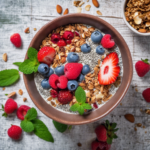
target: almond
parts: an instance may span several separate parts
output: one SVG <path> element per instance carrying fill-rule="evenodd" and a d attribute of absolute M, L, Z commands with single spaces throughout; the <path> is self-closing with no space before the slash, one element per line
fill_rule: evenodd
<path fill-rule="evenodd" d="M 82 9 L 81 7 L 77 7 L 77 13 L 81 13 Z"/>
<path fill-rule="evenodd" d="M 27 98 L 24 97 L 23 100 L 25 103 L 27 100 Z"/>
<path fill-rule="evenodd" d="M 135 119 L 133 115 L 131 114 L 127 114 L 124 116 L 129 122 L 134 123 Z"/>
<path fill-rule="evenodd" d="M 146 33 L 146 30 L 144 29 L 139 29 L 138 31 L 142 33 Z"/>
<path fill-rule="evenodd" d="M 24 31 L 26 33 L 30 33 L 29 28 L 28 26 Z"/>
<path fill-rule="evenodd" d="M 7 95 L 8 98 L 12 97 L 16 95 L 16 92 L 13 92 Z"/>
<path fill-rule="evenodd" d="M 57 5 L 56 8 L 57 11 L 60 15 L 62 12 L 62 7 L 59 5 Z"/>
<path fill-rule="evenodd" d="M 99 7 L 99 4 L 97 0 L 92 0 L 92 2 L 95 7 Z"/>
<path fill-rule="evenodd" d="M 4 53 L 2 57 L 5 62 L 7 62 L 7 53 Z"/>
<path fill-rule="evenodd" d="M 66 57 L 61 57 L 61 63 L 65 63 L 66 61 Z"/>
<path fill-rule="evenodd" d="M 69 14 L 67 13 L 69 12 L 68 8 L 64 11 L 63 15 Z"/>
<path fill-rule="evenodd" d="M 19 95 L 23 95 L 23 91 L 20 89 L 19 88 L 18 93 Z"/>
<path fill-rule="evenodd" d="M 90 11 L 91 5 L 86 5 L 85 8 L 86 11 Z"/>
<path fill-rule="evenodd" d="M 102 15 L 102 13 L 98 10 L 96 11 L 98 15 Z"/>

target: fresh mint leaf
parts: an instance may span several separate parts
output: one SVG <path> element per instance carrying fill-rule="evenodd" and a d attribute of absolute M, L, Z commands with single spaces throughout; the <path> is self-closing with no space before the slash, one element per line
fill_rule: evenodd
<path fill-rule="evenodd" d="M 81 104 L 84 109 L 89 109 L 87 110 L 92 109 L 92 106 L 91 105 L 87 103 L 82 103 L 84 104 Z"/>
<path fill-rule="evenodd" d="M 30 60 L 37 60 L 37 56 L 38 52 L 35 48 L 31 47 L 28 49 L 28 50 L 27 54 Z"/>
<path fill-rule="evenodd" d="M 86 94 L 82 87 L 78 86 L 77 90 L 75 92 L 75 96 L 78 102 L 81 103 L 85 103 L 86 101 Z"/>
<path fill-rule="evenodd" d="M 84 109 L 82 105 L 79 105 L 78 110 L 79 114 L 82 115 L 84 114 Z"/>
<path fill-rule="evenodd" d="M 35 66 L 34 68 L 34 72 L 35 74 L 38 70 L 38 69 L 39 64 Z"/>
<path fill-rule="evenodd" d="M 25 119 L 30 121 L 37 118 L 37 112 L 35 108 L 30 108 L 27 112 L 26 116 L 25 114 Z"/>
<path fill-rule="evenodd" d="M 22 63 L 23 62 L 14 62 L 13 64 L 19 67 Z"/>
<path fill-rule="evenodd" d="M 19 72 L 18 70 L 14 69 L 10 69 L 6 70 L 0 71 L 0 87 L 9 86 L 16 82 L 20 77 Z"/>
<path fill-rule="evenodd" d="M 32 132 L 34 130 L 34 126 L 32 122 L 27 120 L 22 120 L 24 121 L 21 121 L 20 125 L 22 129 L 26 132 Z"/>
<path fill-rule="evenodd" d="M 6 97 L 8 94 L 5 94 Z"/>
<path fill-rule="evenodd" d="M 145 59 L 141 59 L 143 62 L 149 64 L 148 59 L 143 60 Z"/>
<path fill-rule="evenodd" d="M 66 131 L 68 127 L 68 125 L 60 123 L 54 120 L 53 119 L 53 123 L 55 127 L 58 131 L 62 133 Z"/>
<path fill-rule="evenodd" d="M 80 108 L 79 103 L 76 103 L 70 107 L 70 110 L 73 111 L 78 111 L 79 106 Z"/>
<path fill-rule="evenodd" d="M 34 119 L 33 121 L 32 119 L 32 122 L 34 126 L 34 131 L 33 131 L 38 137 L 42 139 L 50 142 L 54 142 L 54 140 L 51 134 L 46 126 L 42 121 L 38 119 Z"/>

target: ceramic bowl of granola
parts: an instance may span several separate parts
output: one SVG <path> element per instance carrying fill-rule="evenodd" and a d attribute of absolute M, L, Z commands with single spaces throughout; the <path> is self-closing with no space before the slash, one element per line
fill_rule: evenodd
<path fill-rule="evenodd" d="M 131 54 L 125 41 L 115 28 L 113 28 L 110 24 L 99 18 L 91 15 L 83 14 L 71 14 L 59 17 L 48 23 L 39 30 L 32 40 L 29 46 L 35 48 L 38 52 L 37 57 L 40 64 L 38 67 L 38 72 L 30 75 L 24 75 L 24 79 L 25 85 L 30 96 L 35 105 L 46 115 L 52 119 L 65 124 L 79 125 L 93 122 L 107 115 L 119 104 L 125 95 L 131 83 L 133 71 Z M 28 59 L 27 54 L 24 59 Z"/>
<path fill-rule="evenodd" d="M 150 36 L 150 0 L 140 1 L 142 0 L 124 0 L 122 6 L 122 10 L 123 18 L 127 26 L 135 33 L 142 36 Z"/>

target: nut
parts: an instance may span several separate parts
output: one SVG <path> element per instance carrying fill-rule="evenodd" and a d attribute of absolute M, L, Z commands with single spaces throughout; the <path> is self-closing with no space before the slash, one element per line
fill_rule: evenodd
<path fill-rule="evenodd" d="M 135 119 L 133 115 L 131 114 L 126 114 L 125 117 L 129 122 L 134 123 Z"/>
<path fill-rule="evenodd" d="M 62 12 L 62 7 L 59 5 L 56 6 L 57 13 L 61 14 Z"/>
<path fill-rule="evenodd" d="M 82 9 L 81 7 L 77 7 L 77 13 L 81 13 Z"/>
<path fill-rule="evenodd" d="M 96 11 L 98 15 L 102 15 L 102 13 L 98 10 Z"/>
<path fill-rule="evenodd" d="M 146 30 L 144 29 L 139 29 L 138 31 L 142 33 L 146 33 Z"/>
<path fill-rule="evenodd" d="M 23 100 L 24 102 L 27 101 L 27 98 L 24 97 Z"/>
<path fill-rule="evenodd" d="M 90 98 L 91 96 L 90 92 L 88 92 L 85 94 L 87 95 L 85 96 Z"/>
<path fill-rule="evenodd" d="M 80 2 L 79 4 L 79 8 L 80 7 L 86 2 Z"/>
<path fill-rule="evenodd" d="M 24 31 L 26 33 L 30 33 L 29 28 L 28 26 Z"/>
<path fill-rule="evenodd" d="M 34 32 L 35 31 L 38 29 L 34 28 Z"/>
<path fill-rule="evenodd" d="M 99 7 L 99 4 L 97 0 L 92 0 L 92 2 L 95 7 Z"/>
<path fill-rule="evenodd" d="M 74 0 L 74 6 L 78 7 L 81 1 L 78 1 Z"/>
<path fill-rule="evenodd" d="M 86 11 L 90 11 L 91 5 L 86 5 L 85 8 Z"/>
<path fill-rule="evenodd" d="M 50 97 L 46 99 L 48 100 L 49 101 L 50 101 L 54 98 Z"/>
<path fill-rule="evenodd" d="M 65 63 L 66 61 L 66 57 L 61 57 L 61 63 Z"/>
<path fill-rule="evenodd" d="M 147 23 L 146 21 L 146 25 L 145 23 L 146 27 L 150 27 L 150 21 L 148 21 Z"/>
<path fill-rule="evenodd" d="M 16 92 L 13 92 L 9 94 L 8 93 L 7 97 L 12 97 L 16 95 Z"/>
<path fill-rule="evenodd" d="M 3 90 L 4 92 L 5 88 L 4 86 L 2 90 Z"/>
<path fill-rule="evenodd" d="M 133 18 L 135 19 L 134 20 L 135 24 L 139 25 L 140 24 L 142 23 L 142 19 L 138 16 L 137 16 Z"/>
<path fill-rule="evenodd" d="M 23 91 L 20 89 L 19 88 L 18 93 L 19 95 L 23 95 Z"/>
<path fill-rule="evenodd" d="M 4 53 L 2 57 L 5 62 L 7 62 L 7 53 Z"/>
<path fill-rule="evenodd" d="M 69 14 L 67 13 L 69 12 L 68 8 L 64 11 L 63 15 Z"/>

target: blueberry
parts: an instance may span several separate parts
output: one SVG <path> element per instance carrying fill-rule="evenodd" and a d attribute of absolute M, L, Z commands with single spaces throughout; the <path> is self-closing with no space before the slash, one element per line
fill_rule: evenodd
<path fill-rule="evenodd" d="M 99 31 L 94 31 L 91 35 L 91 40 L 95 43 L 100 43 L 101 40 L 103 36 Z"/>
<path fill-rule="evenodd" d="M 42 74 L 43 75 L 44 75 L 49 72 L 49 66 L 46 64 L 43 63 L 39 65 L 38 68 L 38 72 Z"/>
<path fill-rule="evenodd" d="M 41 86 L 44 88 L 42 89 L 47 89 L 51 88 L 51 87 L 47 78 L 43 80 L 42 79 Z"/>
<path fill-rule="evenodd" d="M 84 79 L 84 75 L 82 74 L 80 74 L 77 80 L 80 82 L 82 82 Z"/>
<path fill-rule="evenodd" d="M 96 52 L 98 54 L 103 55 L 105 52 L 104 48 L 100 45 L 98 47 L 97 45 Z"/>
<path fill-rule="evenodd" d="M 82 69 L 82 74 L 85 75 L 89 73 L 90 71 L 90 69 L 89 65 L 84 65 Z"/>
<path fill-rule="evenodd" d="M 67 61 L 70 62 L 78 62 L 79 61 L 79 57 L 77 53 L 71 52 L 70 52 L 67 57 Z"/>
<path fill-rule="evenodd" d="M 81 51 L 84 53 L 89 53 L 91 51 L 91 47 L 87 44 L 83 44 L 81 47 Z"/>
<path fill-rule="evenodd" d="M 54 71 L 51 67 L 48 73 L 43 76 L 47 78 L 49 78 L 53 73 L 54 75 Z"/>
<path fill-rule="evenodd" d="M 59 76 L 64 74 L 64 66 L 59 66 L 55 68 L 55 73 Z"/>
<path fill-rule="evenodd" d="M 73 91 L 76 90 L 77 86 L 78 88 L 78 82 L 75 80 L 70 80 L 69 82 L 68 80 L 67 86 L 69 91 Z"/>

